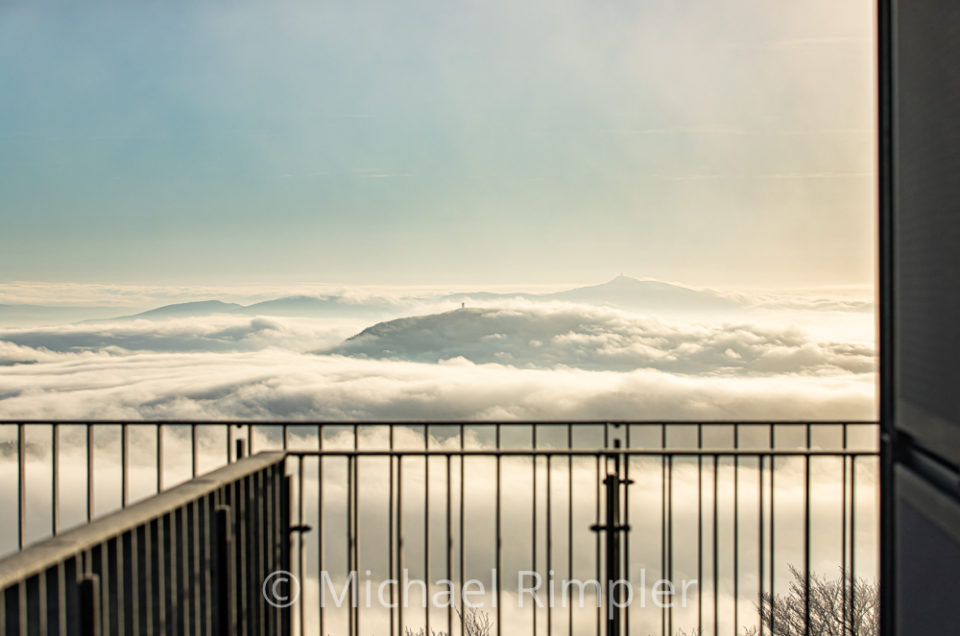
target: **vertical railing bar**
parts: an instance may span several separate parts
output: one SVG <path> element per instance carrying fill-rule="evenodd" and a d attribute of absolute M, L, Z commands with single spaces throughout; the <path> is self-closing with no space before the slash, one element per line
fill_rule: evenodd
<path fill-rule="evenodd" d="M 346 455 L 346 479 L 347 483 L 346 504 L 346 521 L 347 525 L 346 538 L 346 573 L 350 595 L 348 602 L 351 602 L 356 591 L 356 581 L 351 576 L 353 561 L 353 516 L 352 512 L 353 492 L 353 474 L 355 455 Z M 348 606 L 348 636 L 355 636 L 356 630 L 354 611 L 352 606 Z"/>
<path fill-rule="evenodd" d="M 218 570 L 213 589 L 219 610 L 216 624 L 220 633 L 233 633 L 237 626 L 237 612 L 240 603 L 236 593 L 236 583 L 239 578 L 235 561 L 241 535 L 239 527 L 235 527 L 233 522 L 235 515 L 239 515 L 239 490 L 235 482 L 223 486 L 217 505 L 215 505 L 213 546 Z M 162 524 L 158 520 L 151 524 L 150 538 L 147 542 L 148 556 L 147 565 L 155 570 L 154 579 L 148 579 L 154 586 L 154 594 L 162 600 L 163 596 L 163 549 Z M 151 603 L 148 596 L 146 604 L 148 611 L 152 616 L 152 628 L 148 627 L 147 632 L 158 631 L 164 619 L 164 608 L 162 603 Z"/>
<path fill-rule="evenodd" d="M 190 616 L 189 606 L 190 602 L 190 591 L 192 578 L 191 573 L 190 560 L 192 543 L 190 539 L 191 535 L 188 522 L 190 503 L 178 507 L 175 518 L 177 525 L 176 537 L 178 542 L 177 559 L 177 565 L 179 570 L 178 585 L 178 611 L 180 615 L 177 627 L 180 633 L 188 633 Z M 257 574 L 255 563 L 250 563 L 249 567 Z M 255 558 L 251 558 L 250 562 L 255 562 Z M 253 580 L 263 580 L 258 578 Z"/>
<path fill-rule="evenodd" d="M 394 570 L 394 468 L 394 460 L 392 454 L 388 458 L 388 518 L 387 522 L 388 532 L 388 580 L 397 580 Z M 389 596 L 390 602 L 389 615 L 390 635 L 396 634 L 394 603 L 395 599 L 395 585 L 390 585 Z M 390 424 L 388 430 L 388 447 L 391 452 L 394 448 L 394 426 Z"/>
<path fill-rule="evenodd" d="M 804 458 L 804 471 L 805 475 L 804 490 L 804 603 L 804 636 L 810 636 L 810 533 L 811 529 L 810 508 L 810 492 L 811 482 L 810 465 L 811 459 L 808 453 Z M 808 422 L 805 429 L 806 436 L 805 445 L 808 452 L 811 447 L 811 427 Z"/>
<path fill-rule="evenodd" d="M 240 496 L 241 506 L 238 521 L 243 532 L 242 539 L 242 547 L 240 554 L 243 560 L 241 569 L 242 577 L 239 581 L 242 592 L 242 622 L 243 628 L 240 633 L 251 633 L 254 622 L 254 604 L 258 604 L 259 598 L 253 596 L 254 582 L 255 573 L 252 568 L 256 548 L 255 543 L 254 530 L 251 523 L 254 517 L 254 480 L 253 475 L 247 474 L 239 481 L 242 485 Z"/>
<path fill-rule="evenodd" d="M 702 574 L 703 566 L 703 515 L 702 504 L 703 456 L 701 452 L 697 455 L 698 469 L 698 486 L 697 491 L 698 495 L 697 499 L 698 505 L 698 550 L 697 581 L 698 591 L 697 596 L 698 614 L 698 635 L 703 635 L 703 599 L 702 586 L 703 578 Z M 703 427 L 702 423 L 697 423 L 697 446 L 699 452 L 703 447 L 702 441 Z"/>
<path fill-rule="evenodd" d="M 233 450 L 232 446 L 233 442 L 233 427 L 229 424 L 225 424 L 226 432 L 226 463 L 228 464 L 232 463 L 233 459 Z"/>
<path fill-rule="evenodd" d="M 137 617 L 138 629 L 141 633 L 147 632 L 153 627 L 153 604 L 147 600 L 152 598 L 154 576 L 152 532 L 152 524 L 148 522 L 141 525 L 137 530 L 137 565 L 139 582 L 138 587 L 138 608 L 143 618 Z M 212 555 L 215 568 L 219 568 L 221 564 L 215 547 L 213 538 L 216 533 L 215 517 L 211 521 L 211 545 L 214 549 Z M 211 588 L 211 597 L 216 608 L 217 592 Z M 216 625 L 220 615 L 218 612 L 216 617 L 211 616 L 211 622 Z"/>
<path fill-rule="evenodd" d="M 138 633 L 140 608 L 139 603 L 141 576 L 137 557 L 138 551 L 138 535 L 137 528 L 129 528 L 127 535 L 128 539 L 123 543 L 124 549 L 124 562 L 125 576 L 128 586 L 127 590 L 130 600 L 129 606 L 130 612 L 126 619 L 125 632 L 132 634 Z M 63 605 L 63 580 L 64 576 L 63 567 L 61 562 L 59 576 L 61 588 L 58 601 Z M 63 623 L 63 613 L 59 621 Z M 127 624 L 131 629 L 126 629 Z"/>
<path fill-rule="evenodd" d="M 501 456 L 498 451 L 496 458 L 496 570 L 496 612 L 497 636 L 502 636 L 502 539 L 501 516 Z M 498 422 L 495 426 L 495 434 L 496 450 L 501 451 L 501 426 Z"/>
<path fill-rule="evenodd" d="M 668 458 L 667 491 L 667 503 L 668 507 L 667 514 L 668 523 L 667 544 L 667 574 L 666 579 L 673 582 L 673 545 L 674 539 L 673 514 L 673 481 L 674 455 L 670 454 Z M 673 610 L 674 602 L 668 603 L 667 615 L 668 621 L 667 634 L 673 634 Z"/>
<path fill-rule="evenodd" d="M 111 613 L 110 621 L 115 621 L 116 629 L 110 633 L 123 635 L 125 626 L 128 602 L 127 595 L 131 594 L 133 583 L 127 578 L 125 547 L 125 537 L 129 530 L 124 530 L 116 535 L 108 546 L 112 547 L 106 564 L 110 569 L 110 575 L 113 583 L 113 598 L 109 605 Z M 194 614 L 188 610 L 186 614 L 188 620 Z M 196 607 L 188 601 L 189 606 Z M 187 507 L 192 506 L 188 502 Z M 195 608 L 194 612 L 198 613 Z"/>
<path fill-rule="evenodd" d="M 93 430 L 94 424 L 86 424 L 86 471 L 87 487 L 86 518 L 88 522 L 93 518 L 94 502 L 94 439 Z"/>
<path fill-rule="evenodd" d="M 289 424 L 282 424 L 282 450 L 287 452 L 289 444 Z M 319 424 L 318 429 L 319 431 Z"/>
<path fill-rule="evenodd" d="M 841 571 L 842 578 L 841 585 L 841 612 L 842 623 L 841 636 L 846 636 L 848 625 L 848 601 L 847 584 L 849 572 L 847 566 L 847 457 L 842 456 L 841 481 Z M 842 449 L 847 450 L 847 424 L 843 423 L 841 427 L 842 439 Z"/>
<path fill-rule="evenodd" d="M 606 572 L 604 577 L 607 609 L 606 624 L 606 636 L 620 636 L 620 618 L 623 610 L 617 606 L 621 600 L 619 587 L 615 591 L 614 584 L 620 578 L 619 565 L 620 554 L 619 547 L 619 496 L 620 462 L 619 455 L 612 457 L 605 456 L 604 470 L 605 500 L 605 524 L 596 530 L 604 532 L 606 544 L 605 555 Z M 613 448 L 619 450 L 621 446 L 621 440 L 614 439 Z M 613 464 L 612 470 L 609 463 L 612 458 Z"/>
<path fill-rule="evenodd" d="M 269 491 L 268 484 L 269 474 L 267 470 L 262 469 L 256 473 L 255 479 L 259 482 L 259 487 L 255 498 L 256 528 L 260 538 L 260 544 L 265 549 L 258 549 L 256 565 L 258 570 L 254 583 L 263 581 L 269 573 L 268 547 L 270 543 L 270 539 L 273 535 L 269 528 L 268 511 L 267 506 L 269 502 Z M 261 634 L 265 633 L 267 625 L 268 607 L 259 603 L 253 605 L 257 609 L 258 627 Z"/>
<path fill-rule="evenodd" d="M 546 517 L 545 521 L 546 543 L 546 571 L 548 583 L 552 578 L 552 507 L 551 503 L 552 497 L 552 480 L 551 476 L 552 462 L 552 455 L 546 455 Z M 548 596 L 546 620 L 546 632 L 547 636 L 552 636 L 552 611 L 553 599 Z"/>
<path fill-rule="evenodd" d="M 851 538 L 850 555 L 850 576 L 851 584 L 850 593 L 851 615 L 851 630 L 854 635 L 859 634 L 859 629 L 860 617 L 856 609 L 856 574 L 855 570 L 856 544 L 856 462 L 857 458 L 855 455 L 851 457 L 851 472 L 850 476 L 851 484 L 850 531 Z"/>
<path fill-rule="evenodd" d="M 178 627 L 177 622 L 176 609 L 179 605 L 178 593 L 179 589 L 178 572 L 178 554 L 177 510 L 168 510 L 161 516 L 161 523 L 164 527 L 164 551 L 165 559 L 163 563 L 165 579 L 165 591 L 168 611 L 164 614 L 164 633 L 176 633 Z M 243 544 L 239 552 L 238 559 L 241 564 L 238 570 L 238 578 L 243 575 L 245 558 L 245 549 L 249 544 Z M 241 622 L 245 617 L 245 612 L 241 612 Z M 242 600 L 238 600 L 238 606 L 242 606 Z M 244 589 L 241 583 L 240 589 Z"/>
<path fill-rule="evenodd" d="M 5 618 L 8 614 L 8 610 L 6 607 L 6 593 L 0 593 L 0 618 L 3 618 L 0 621 L 0 636 L 8 636 L 7 626 L 7 622 Z"/>
<path fill-rule="evenodd" d="M 198 423 L 191 423 L 191 477 L 196 479 L 198 472 Z"/>
<path fill-rule="evenodd" d="M 403 484 L 402 479 L 402 464 L 403 456 L 397 455 L 397 492 L 396 515 L 397 537 L 396 564 L 396 571 L 398 579 L 402 576 L 403 570 L 402 501 Z M 403 616 L 404 598 L 401 590 L 399 601 L 397 604 L 397 612 L 398 620 L 397 624 L 398 634 L 404 629 Z"/>
<path fill-rule="evenodd" d="M 604 473 L 608 472 L 608 460 L 607 456 L 603 456 L 603 471 L 602 473 L 598 471 L 598 503 L 600 498 L 599 494 L 600 482 L 603 477 Z M 609 423 L 603 423 L 603 448 L 606 449 L 609 447 Z M 609 578 L 610 573 L 605 571 L 607 578 Z M 605 538 L 609 542 L 609 536 Z M 610 513 L 605 512 L 605 516 Z M 599 560 L 599 552 L 598 550 L 598 562 Z M 599 532 L 598 534 L 598 542 L 599 540 Z M 598 563 L 598 571 L 600 567 Z M 598 576 L 598 581 L 599 580 L 599 573 Z"/>
<path fill-rule="evenodd" d="M 277 519 L 276 524 L 279 542 L 276 552 L 276 563 L 288 565 L 291 559 L 290 552 L 291 544 L 289 536 L 281 533 L 292 524 L 291 517 L 289 494 L 289 485 L 290 479 L 287 473 L 288 467 L 288 462 L 284 461 L 278 468 L 276 472 L 276 482 L 275 491 L 277 500 L 274 508 Z M 290 611 L 281 609 L 277 613 L 278 635 L 290 629 Z M 322 514 L 318 519 L 318 535 L 322 522 Z M 323 624 L 323 613 L 321 608 L 320 613 L 320 623 Z M 318 572 L 323 568 L 318 567 Z M 320 540 L 322 546 L 322 536 Z M 319 606 L 319 597 L 317 601 Z"/>
<path fill-rule="evenodd" d="M 265 510 L 268 537 L 270 542 L 270 549 L 267 553 L 264 573 L 268 574 L 280 568 L 281 559 L 278 559 L 278 552 L 282 549 L 279 529 L 280 525 L 280 516 L 278 512 L 278 496 L 277 489 L 279 476 L 285 468 L 286 461 L 283 461 L 279 470 L 275 467 L 268 473 L 267 482 L 267 487 L 268 498 Z M 266 634 L 279 634 L 281 630 L 280 621 L 280 608 L 271 608 L 267 611 L 265 607 L 267 622 Z M 288 540 L 288 536 L 282 539 Z"/>
<path fill-rule="evenodd" d="M 739 476 L 740 460 L 739 455 L 735 455 L 733 471 L 733 535 L 734 541 L 733 564 L 733 612 L 734 634 L 739 633 L 739 614 L 738 610 L 739 602 Z M 733 433 L 734 449 L 739 450 L 739 424 L 733 423 Z"/>
<path fill-rule="evenodd" d="M 356 454 L 353 458 L 353 470 L 348 476 L 352 479 L 350 493 L 352 497 L 349 507 L 349 512 L 352 516 L 351 523 L 351 536 L 350 540 L 351 550 L 349 554 L 351 559 L 350 571 L 356 573 L 354 577 L 354 597 L 359 601 L 359 570 L 358 563 L 359 559 L 358 506 L 358 477 L 360 458 Z M 351 608 L 353 620 L 353 629 L 352 636 L 357 636 L 360 632 L 359 602 L 354 602 Z M 355 452 L 359 449 L 359 423 L 353 423 L 353 448 Z"/>
<path fill-rule="evenodd" d="M 29 634 L 27 602 L 27 585 L 26 581 L 21 579 L 16 585 L 17 589 L 17 607 L 16 611 L 18 616 L 16 620 L 19 625 L 20 629 L 18 630 L 20 634 Z M 80 582 L 81 594 L 87 591 L 84 578 Z M 83 602 L 82 606 L 84 610 L 91 608 L 95 604 Z M 85 612 L 81 612 L 80 616 L 85 623 L 89 620 Z M 86 602 L 85 595 L 80 597 Z M 8 613 L 13 614 L 13 607 Z M 3 616 L 4 621 L 6 623 L 6 616 Z"/>
<path fill-rule="evenodd" d="M 595 525 L 599 526 L 601 523 L 601 494 L 600 490 L 601 478 L 601 454 L 595 455 L 595 516 L 596 518 Z M 601 574 L 601 543 L 600 532 L 597 532 L 595 540 L 596 550 L 595 556 L 596 576 L 596 581 L 602 581 Z M 601 604 L 598 600 L 596 610 L 596 635 L 600 636 L 601 630 Z"/>
<path fill-rule="evenodd" d="M 318 575 L 322 576 L 324 565 L 325 540 L 324 533 L 324 502 L 323 498 L 325 477 L 324 479 L 324 459 L 321 453 L 318 457 L 318 520 L 317 524 L 318 542 L 318 553 L 317 557 L 318 565 Z M 322 424 L 316 425 L 318 451 L 322 451 L 324 447 L 324 428 Z M 325 632 L 325 612 L 322 602 L 319 609 L 319 636 L 324 636 Z M 323 591 L 321 585 L 320 592 L 322 598 Z M 288 432 L 285 432 L 285 440 L 286 440 Z"/>
<path fill-rule="evenodd" d="M 532 523 L 531 544 L 531 571 L 537 572 L 537 459 L 536 455 L 531 455 L 532 475 L 531 518 Z M 536 636 L 537 632 L 537 623 L 538 615 L 536 602 L 531 602 L 532 618 L 532 635 Z M 531 424 L 531 446 L 534 451 L 537 450 L 537 428 L 536 424 Z"/>
<path fill-rule="evenodd" d="M 430 634 L 430 617 L 431 613 L 430 592 L 430 530 L 430 504 L 430 468 L 429 445 L 429 424 L 424 424 L 424 448 L 425 452 L 424 457 L 424 580 L 426 588 L 425 619 L 425 630 L 426 634 Z"/>
<path fill-rule="evenodd" d="M 297 542 L 298 550 L 298 573 L 300 582 L 306 580 L 304 575 L 305 565 L 304 532 L 302 531 L 304 523 L 304 468 L 305 456 L 298 456 L 297 469 L 297 524 L 301 530 L 297 533 L 298 538 Z M 299 634 L 303 636 L 305 632 L 305 603 L 303 598 L 297 598 L 299 622 Z"/>
<path fill-rule="evenodd" d="M 207 506 L 208 496 L 203 496 L 194 502 L 196 524 L 194 537 L 196 558 L 195 571 L 197 578 L 195 585 L 196 592 L 195 601 L 197 609 L 197 634 L 209 634 L 211 630 L 209 622 L 212 612 L 208 609 L 202 613 L 199 608 L 211 608 L 209 593 L 210 579 L 210 569 L 207 565 L 209 556 L 207 549 L 209 532 L 209 518 L 207 512 Z M 136 560 L 131 564 L 132 580 L 135 587 L 139 585 L 139 577 L 136 569 Z M 134 530 L 131 534 L 131 555 L 135 554 L 137 534 Z M 276 506 L 276 496 L 274 492 L 271 496 L 272 505 Z M 139 593 L 135 593 L 133 597 L 134 604 L 138 602 Z M 137 610 L 134 608 L 134 618 L 132 622 L 135 626 Z M 271 560 L 275 567 L 279 566 L 275 561 Z M 277 532 L 272 532 L 270 536 L 275 537 Z M 271 517 L 276 520 L 275 512 Z"/>
<path fill-rule="evenodd" d="M 567 537 L 567 568 L 568 580 L 574 580 L 573 569 L 573 460 L 572 455 L 568 455 L 568 490 L 567 494 L 568 500 Z M 573 605 L 568 600 L 567 604 L 568 614 L 568 636 L 573 636 Z M 572 450 L 573 446 L 573 428 L 572 423 L 567 423 L 567 446 L 568 450 Z"/>
<path fill-rule="evenodd" d="M 625 455 L 623 459 L 624 463 L 624 480 L 623 495 L 624 503 L 623 524 L 626 529 L 624 533 L 624 572 L 623 577 L 625 581 L 630 581 L 630 550 L 629 552 L 631 534 L 629 530 L 630 523 L 629 518 L 630 503 L 629 496 L 629 484 L 630 486 L 629 470 L 631 459 L 631 455 Z M 624 611 L 624 633 L 630 635 L 630 605 Z M 631 450 L 631 426 L 628 422 L 625 426 L 625 445 L 627 450 Z"/>
<path fill-rule="evenodd" d="M 769 629 L 771 636 L 776 635 L 775 604 L 776 600 L 775 593 L 776 586 L 775 575 L 775 484 L 776 455 L 770 454 L 770 530 L 769 534 L 770 574 L 769 621 Z M 769 427 L 769 446 L 770 450 L 775 450 L 775 425 L 771 423 Z"/>
<path fill-rule="evenodd" d="M 51 535 L 56 536 L 59 531 L 59 483 L 60 479 L 59 460 L 59 440 L 60 432 L 58 423 L 53 423 L 51 431 Z"/>
<path fill-rule="evenodd" d="M 763 559 L 764 539 L 764 458 L 762 454 L 758 454 L 758 537 L 758 602 L 757 606 L 759 615 L 759 636 L 764 636 L 763 605 L 764 557 Z"/>
<path fill-rule="evenodd" d="M 453 557 L 452 548 L 453 544 L 452 535 L 452 499 L 451 490 L 452 486 L 451 471 L 451 457 L 448 453 L 445 458 L 446 466 L 446 504 L 445 508 L 446 512 L 446 580 L 452 582 L 453 578 L 452 565 Z M 452 603 L 447 603 L 447 636 L 452 636 L 453 632 L 453 618 Z"/>
<path fill-rule="evenodd" d="M 275 469 L 269 468 L 260 473 L 260 488 L 256 499 L 258 506 L 258 532 L 260 533 L 262 549 L 258 551 L 258 562 L 259 572 L 255 581 L 263 581 L 269 574 L 277 569 L 274 554 L 277 534 L 273 525 L 275 520 L 274 507 L 275 500 L 274 491 L 274 482 Z M 274 633 L 274 623 L 276 616 L 276 609 L 269 605 L 259 606 L 259 627 L 261 635 Z"/>
<path fill-rule="evenodd" d="M 712 521 L 713 539 L 713 548 L 712 552 L 713 564 L 713 610 L 714 636 L 718 636 L 719 632 L 719 595 L 718 591 L 719 579 L 718 536 L 718 494 L 719 490 L 718 486 L 719 454 L 714 453 L 713 458 L 713 517 Z"/>
<path fill-rule="evenodd" d="M 18 549 L 23 550 L 25 539 L 26 501 L 26 482 L 25 451 L 25 425 L 20 422 L 17 426 L 17 462 L 18 468 L 17 472 L 18 508 Z"/>
<path fill-rule="evenodd" d="M 237 524 L 242 533 L 237 558 L 239 559 L 238 594 L 240 613 L 240 634 L 252 633 L 255 622 L 255 606 L 262 597 L 252 595 L 256 585 L 256 574 L 253 565 L 257 548 L 255 533 L 252 522 L 255 517 L 254 508 L 255 487 L 253 475 L 247 474 L 238 481 L 241 485 L 238 495 L 240 506 L 237 512 Z M 241 447 L 245 445 L 241 440 Z"/>
<path fill-rule="evenodd" d="M 163 424 L 157 424 L 156 429 L 156 492 L 159 493 L 162 491 L 163 459 Z"/>
<path fill-rule="evenodd" d="M 460 477 L 459 484 L 459 499 L 458 497 L 459 509 L 458 531 L 459 561 L 459 587 L 461 595 L 460 606 L 461 616 L 460 635 L 464 636 L 463 631 L 463 625 L 464 607 L 462 595 L 465 578 L 464 569 L 464 496 L 465 458 L 461 452 L 459 462 Z M 462 422 L 459 426 L 459 444 L 462 452 L 465 448 L 465 428 Z"/>
<path fill-rule="evenodd" d="M 665 423 L 661 423 L 661 451 L 665 451 L 661 455 L 661 517 L 660 540 L 660 569 L 662 578 L 668 578 L 667 571 L 667 508 L 666 504 L 667 498 L 666 471 L 666 439 L 667 435 Z M 668 629 L 667 608 L 661 604 L 661 635 L 666 636 L 669 634 Z"/>
<path fill-rule="evenodd" d="M 353 534 L 353 558 L 352 571 L 359 574 L 359 482 L 360 484 L 359 475 L 360 459 L 358 455 L 354 460 L 352 493 L 353 492 L 352 512 L 353 518 L 352 524 Z M 355 615 L 354 622 L 355 636 L 359 635 L 361 630 L 360 625 L 360 614 L 359 593 L 357 590 L 357 602 L 353 602 L 353 611 Z M 355 587 L 359 587 L 358 575 L 354 579 L 355 583 Z"/>
<path fill-rule="evenodd" d="M 255 428 L 253 424 L 247 424 L 247 455 L 251 457 L 254 453 L 254 446 L 253 442 L 254 434 L 254 428 Z"/>
<path fill-rule="evenodd" d="M 37 576 L 38 581 L 37 590 L 37 594 L 38 598 L 36 603 L 38 611 L 37 622 L 34 626 L 40 634 L 48 634 L 49 624 L 48 626 L 47 605 L 48 590 L 47 571 L 41 571 Z M 0 614 L 0 618 L 3 618 L 3 614 Z"/>
<path fill-rule="evenodd" d="M 121 507 L 125 508 L 129 500 L 128 483 L 128 467 L 129 463 L 128 452 L 128 423 L 121 423 Z"/>

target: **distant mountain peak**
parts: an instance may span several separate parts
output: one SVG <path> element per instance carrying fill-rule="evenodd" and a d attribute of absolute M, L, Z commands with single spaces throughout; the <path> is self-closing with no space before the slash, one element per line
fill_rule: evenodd
<path fill-rule="evenodd" d="M 219 300 L 202 300 L 171 304 L 137 314 L 131 317 L 138 318 L 165 317 L 182 317 L 206 315 L 212 313 L 231 313 L 241 308 L 240 304 L 224 302 Z"/>
<path fill-rule="evenodd" d="M 603 285 L 617 285 L 628 284 L 649 283 L 656 282 L 658 281 L 644 280 L 638 279 L 633 277 L 627 276 L 622 273 L 610 280 Z"/>
<path fill-rule="evenodd" d="M 599 304 L 649 311 L 672 310 L 688 310 L 703 311 L 729 309 L 738 306 L 735 301 L 708 290 L 698 290 L 688 287 L 655 280 L 642 280 L 621 274 L 607 282 L 549 294 L 545 297 L 561 300 Z"/>

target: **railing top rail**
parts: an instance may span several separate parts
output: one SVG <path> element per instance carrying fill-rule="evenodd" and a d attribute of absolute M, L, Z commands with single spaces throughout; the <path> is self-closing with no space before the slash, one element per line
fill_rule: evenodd
<path fill-rule="evenodd" d="M 750 426 L 800 426 L 879 425 L 877 420 L 735 420 L 672 420 L 668 419 L 634 420 L 526 420 L 505 421 L 485 420 L 342 420 L 320 421 L 296 420 L 136 420 L 103 419 L 93 420 L 71 419 L 0 419 L 0 425 L 14 424 L 117 425 L 199 425 L 270 426 L 431 426 L 567 426 L 641 425 L 658 426 L 729 426 L 733 425 Z"/>
<path fill-rule="evenodd" d="M 212 492 L 221 486 L 283 461 L 286 456 L 284 452 L 263 452 L 228 465 L 144 500 L 75 528 L 27 547 L 20 551 L 0 560 L 0 590 L 25 579 L 69 557 L 152 520 L 185 504 Z"/>
<path fill-rule="evenodd" d="M 498 449 L 494 448 L 468 449 L 420 448 L 422 449 L 334 449 L 312 450 L 288 450 L 287 455 L 301 457 L 319 456 L 362 457 L 409 457 L 438 456 L 511 457 L 552 456 L 575 457 L 638 456 L 662 457 L 666 456 L 695 457 L 700 456 L 739 457 L 846 457 L 879 456 L 879 451 L 860 449 L 741 449 L 693 448 L 685 449 L 653 448 L 635 449 L 613 448 L 571 449 L 567 448 L 549 449 Z"/>

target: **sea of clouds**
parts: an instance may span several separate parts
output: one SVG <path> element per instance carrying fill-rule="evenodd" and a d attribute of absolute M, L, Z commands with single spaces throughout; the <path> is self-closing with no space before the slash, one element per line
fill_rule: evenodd
<path fill-rule="evenodd" d="M 421 302 L 382 322 L 346 312 L 316 318 L 229 313 L 158 319 L 132 318 L 0 327 L 0 420 L 34 419 L 366 421 L 473 420 L 873 420 L 876 416 L 876 361 L 868 313 L 812 306 L 798 311 L 747 309 L 722 315 L 667 316 L 579 303 L 477 298 L 458 309 L 460 301 Z M 840 518 L 839 461 L 813 463 L 814 571 L 836 575 Z M 800 562 L 802 497 L 799 459 L 777 464 L 778 590 L 790 584 L 787 564 Z M 565 486 L 573 482 L 573 537 L 555 530 L 556 549 L 561 553 L 567 542 L 592 547 L 594 473 L 589 465 L 553 463 L 551 501 L 563 511 Z M 364 566 L 383 579 L 385 466 L 373 459 L 363 465 L 360 545 Z M 695 576 L 698 475 L 692 464 L 678 463 L 671 479 L 675 503 L 676 578 Z M 50 430 L 27 427 L 28 537 L 33 541 L 49 532 Z M 65 476 L 60 509 L 64 528 L 83 521 L 85 449 L 81 428 L 62 425 L 60 467 Z M 119 499 L 119 426 L 100 426 L 95 434 L 95 514 L 117 507 Z M 639 539 L 659 536 L 660 485 L 634 490 L 631 519 L 637 533 L 631 558 L 635 567 L 659 567 L 659 543 Z M 527 538 L 532 530 L 530 463 L 503 461 L 504 509 L 513 536 Z M 875 479 L 873 462 L 858 464 L 858 559 L 864 576 L 874 576 Z M 132 500 L 150 495 L 154 482 L 155 430 L 142 425 L 131 427 L 130 487 Z M 470 497 L 465 519 L 478 538 L 493 536 L 490 511 L 492 472 L 483 458 L 469 464 Z M 426 473 L 412 462 L 406 466 L 408 562 L 421 563 Z M 189 478 L 189 432 L 168 426 L 163 439 L 165 484 Z M 344 466 L 330 459 L 325 466 L 325 519 L 331 530 L 345 524 Z M 731 466 L 722 465 L 720 471 L 719 525 L 725 542 L 719 556 L 723 578 L 731 572 Z M 756 536 L 741 544 L 743 617 L 752 612 Z M 471 539 L 466 546 L 469 576 L 489 577 L 492 543 Z M 200 472 L 222 463 L 227 440 L 218 433 L 200 436 Z M 528 545 L 520 541 L 505 547 L 508 583 L 533 559 Z M 15 484 L 13 432 L 4 430 L 0 445 L 2 483 Z M 635 463 L 630 475 L 640 483 L 660 484 L 662 466 Z M 574 575 L 584 575 L 595 570 L 592 549 L 574 551 Z M 319 599 L 319 572 L 310 564 L 303 578 L 304 598 Z M 738 469 L 745 498 L 758 480 L 755 464 L 746 463 Z M 344 572 L 343 550 L 330 543 L 324 550 L 328 569 Z M 396 428 L 399 446 L 423 444 L 416 426 Z M 366 611 L 364 627 L 378 633 L 386 630 L 386 612 Z M 429 493 L 444 493 L 446 473 L 439 462 L 430 472 Z M 637 608 L 632 619 L 655 630 L 660 610 Z M 307 464 L 307 501 L 317 501 L 316 461 Z M 509 624 L 529 625 L 529 615 L 508 604 L 504 611 Z M 259 450 L 280 444 L 262 428 L 252 433 Z M 719 600 L 725 616 L 735 603 L 731 590 L 721 585 Z M 0 533 L 0 553 L 16 546 L 11 527 Z M 677 609 L 677 624 L 695 625 L 694 609 Z M 742 507 L 742 527 L 756 528 L 756 512 Z M 327 627 L 342 628 L 346 613 L 331 610 Z M 15 489 L 0 489 L 0 505 L 15 506 Z M 316 564 L 316 535 L 307 535 L 308 563 Z M 414 626 L 426 622 L 423 610 L 412 610 L 406 620 Z M 443 505 L 431 505 L 431 523 L 442 525 Z M 573 627 L 588 629 L 590 616 L 577 611 Z M 316 445 L 294 432 L 290 445 Z M 307 620 L 315 621 L 315 602 L 307 604 Z M 433 546 L 431 560 L 442 564 L 444 555 Z M 456 438 L 436 439 L 430 445 L 456 444 Z M 435 626 L 446 618 L 440 610 L 430 617 Z M 538 479 L 543 489 L 547 468 L 543 462 Z M 369 434 L 384 435 L 383 427 L 370 427 Z"/>
<path fill-rule="evenodd" d="M 0 329 L 0 418 L 107 418 L 359 420 L 616 418 L 765 419 L 872 419 L 875 415 L 875 353 L 864 339 L 824 338 L 792 323 L 752 320 L 748 314 L 721 322 L 668 320 L 609 308 L 575 304 L 504 301 L 499 304 L 411 316 L 377 324 L 355 317 L 298 318 L 220 314 L 162 320 L 133 319 Z"/>

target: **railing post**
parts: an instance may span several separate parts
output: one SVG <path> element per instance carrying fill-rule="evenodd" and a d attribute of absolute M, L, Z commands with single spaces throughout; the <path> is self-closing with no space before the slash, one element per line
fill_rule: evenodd
<path fill-rule="evenodd" d="M 620 454 L 607 455 L 608 460 L 613 459 L 614 465 L 613 472 L 608 472 L 603 481 L 605 490 L 605 523 L 601 525 L 594 524 L 590 527 L 592 531 L 604 534 L 605 548 L 605 566 L 604 587 L 600 593 L 605 596 L 606 620 L 605 618 L 606 629 L 605 636 L 622 636 L 622 620 L 623 610 L 621 576 L 621 545 L 624 533 L 629 532 L 631 527 L 621 524 L 621 487 L 626 488 L 632 481 L 621 476 Z M 621 446 L 620 440 L 614 440 L 614 448 L 618 450 Z"/>

